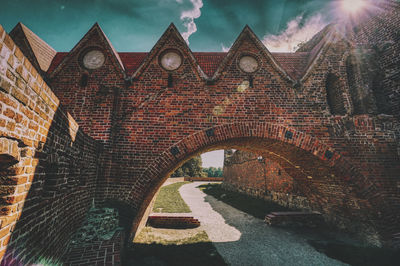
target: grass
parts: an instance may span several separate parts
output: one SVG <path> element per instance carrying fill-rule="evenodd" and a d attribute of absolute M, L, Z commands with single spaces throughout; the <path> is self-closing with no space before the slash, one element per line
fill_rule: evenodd
<path fill-rule="evenodd" d="M 286 207 L 281 206 L 276 203 L 267 201 L 246 195 L 242 193 L 229 191 L 222 188 L 221 184 L 205 184 L 198 187 L 205 193 L 221 201 L 230 205 L 235 208 L 247 213 L 257 218 L 264 219 L 265 215 L 273 211 L 290 211 L 295 209 L 290 209 Z"/>
<path fill-rule="evenodd" d="M 126 265 L 185 265 L 198 266 L 203 265 L 218 266 L 227 265 L 217 251 L 204 231 L 200 231 L 192 236 L 176 240 L 167 240 L 157 236 L 157 230 L 146 226 L 132 244 L 126 250 L 124 258 Z"/>
<path fill-rule="evenodd" d="M 190 182 L 179 182 L 173 184 L 162 187 L 157 197 L 153 208 L 153 212 L 174 213 L 190 213 L 191 211 L 187 204 L 184 201 L 180 195 L 179 191 L 178 191 L 181 186 Z"/>
<path fill-rule="evenodd" d="M 227 265 L 219 254 L 214 246 L 209 239 L 205 231 L 193 229 L 180 230 L 168 229 L 157 229 L 149 227 L 145 227 L 130 245 L 125 249 L 124 256 L 125 265 L 182 265 L 201 266 L 205 265 L 214 266 Z M 153 212 L 179 213 L 190 213 L 190 209 L 181 197 L 178 189 L 183 185 L 190 182 L 180 182 L 162 187 L 157 197 L 153 208 Z"/>
<path fill-rule="evenodd" d="M 135 243 L 146 244 L 154 244 L 171 245 L 175 245 L 192 244 L 204 242 L 210 242 L 209 238 L 205 231 L 200 231 L 198 232 L 194 235 L 187 237 L 174 240 L 168 240 L 158 234 L 157 233 L 157 229 L 151 228 L 153 227 L 145 227 L 135 239 Z M 170 231 L 172 235 L 173 234 L 178 230 L 172 229 L 167 230 Z"/>

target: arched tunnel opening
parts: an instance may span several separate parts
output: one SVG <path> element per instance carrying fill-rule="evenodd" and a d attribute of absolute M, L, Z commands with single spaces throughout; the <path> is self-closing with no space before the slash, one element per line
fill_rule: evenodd
<path fill-rule="evenodd" d="M 307 151 L 288 143 L 276 140 L 252 137 L 248 138 L 240 138 L 214 144 L 198 150 L 196 152 L 185 155 L 171 167 L 165 169 L 162 174 L 155 178 L 151 188 L 148 189 L 147 198 L 143 203 L 142 209 L 145 209 L 157 190 L 161 185 L 169 176 L 189 159 L 204 152 L 221 149 L 227 150 L 234 149 L 255 154 L 260 155 L 279 166 L 281 172 L 290 177 L 296 185 L 294 193 L 302 195 L 310 202 L 309 209 L 321 212 L 326 220 L 336 224 L 340 227 L 346 223 L 346 220 L 350 219 L 352 225 L 357 227 L 357 231 L 359 231 L 359 225 L 355 226 L 354 217 L 362 217 L 366 213 L 360 213 L 361 205 L 365 204 L 369 205 L 368 201 L 357 193 L 357 188 L 348 182 L 352 178 L 351 173 L 345 173 L 342 168 L 335 166 L 328 160 L 324 160 L 313 154 L 313 151 Z M 140 215 L 135 218 L 136 223 L 139 219 Z M 368 217 L 365 221 L 369 221 Z"/>
<path fill-rule="evenodd" d="M 225 150 L 223 188 L 231 191 L 235 191 L 257 197 L 297 211 L 318 212 L 322 214 L 323 218 L 329 228 L 344 229 L 348 232 L 363 235 L 370 243 L 380 238 L 377 228 L 373 222 L 374 214 L 364 212 L 366 206 L 370 206 L 368 199 L 362 196 L 354 185 L 349 182 L 353 177 L 341 166 L 336 165 L 329 160 L 330 152 L 325 152 L 321 158 L 316 151 L 305 150 L 290 143 L 286 143 L 278 140 L 255 137 L 244 137 L 231 139 L 207 145 L 195 151 L 183 155 L 172 165 L 165 167 L 154 181 L 148 191 L 147 197 L 143 202 L 141 212 L 134 218 L 129 243 L 137 236 L 146 224 L 146 219 L 141 219 L 150 213 L 148 207 L 162 184 L 186 162 L 203 153 L 216 150 Z M 244 163 L 247 167 L 242 167 Z"/>

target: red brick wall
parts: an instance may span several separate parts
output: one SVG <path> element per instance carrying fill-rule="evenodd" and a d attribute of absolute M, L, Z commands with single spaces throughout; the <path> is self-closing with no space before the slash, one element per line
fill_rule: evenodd
<path fill-rule="evenodd" d="M 200 226 L 200 222 L 196 218 L 189 216 L 178 216 L 158 215 L 153 215 L 148 217 L 147 224 L 151 226 L 151 227 L 160 228 L 169 228 L 180 229 L 195 228 Z"/>
<path fill-rule="evenodd" d="M 0 259 L 3 265 L 40 263 L 58 260 L 65 251 L 70 237 L 80 225 L 93 198 L 96 184 L 98 157 L 100 146 L 83 132 L 73 118 L 59 106 L 59 100 L 26 58 L 0 26 L 0 190 Z"/>
<path fill-rule="evenodd" d="M 215 77 L 206 77 L 185 43 L 174 27 L 170 27 L 147 56 L 142 66 L 133 77 L 125 77 L 100 31 L 95 29 L 89 32 L 48 80 L 65 107 L 76 118 L 81 130 L 106 144 L 100 156 L 93 141 L 78 130 L 77 140 L 80 133 L 84 141 L 78 143 L 88 149 L 87 160 L 101 159 L 95 195 L 97 203 L 113 202 L 123 206 L 128 220 L 134 217 L 139 220 L 151 198 L 168 175 L 192 156 L 208 150 L 234 148 L 265 153 L 283 168 L 297 182 L 299 191 L 308 197 L 310 204 L 339 226 L 370 235 L 379 234 L 379 238 L 389 239 L 393 233 L 399 232 L 400 206 L 398 174 L 400 170 L 399 155 L 399 124 L 396 116 L 366 114 L 352 115 L 354 109 L 347 80 L 346 58 L 351 54 L 352 44 L 339 39 L 340 35 L 332 33 L 332 41 L 326 44 L 300 80 L 295 83 L 286 75 L 249 29 L 245 29 L 222 62 Z M 76 203 L 62 207 L 55 201 L 38 200 L 40 206 L 54 203 L 54 210 L 68 210 L 81 213 L 94 191 L 94 173 L 90 172 L 88 195 L 82 200 L 75 194 L 66 193 L 64 187 L 79 190 L 73 181 L 69 186 L 69 169 L 76 169 L 68 163 L 53 164 L 58 160 L 83 162 L 85 166 L 91 164 L 82 159 L 74 160 L 82 148 L 77 147 L 71 158 L 65 151 L 70 143 L 64 139 L 69 126 L 55 124 L 51 142 L 41 141 L 50 147 L 60 145 L 59 156 L 48 156 L 43 168 L 47 177 L 43 187 L 49 188 L 45 196 L 69 195 Z M 37 101 L 28 101 L 36 115 L 30 118 L 31 114 L 18 106 L 25 99 L 13 90 L 2 89 L 2 117 L 15 117 L 7 108 L 10 101 L 18 105 L 10 107 L 27 116 L 25 129 L 31 125 L 33 132 L 15 127 L 19 117 L 1 120 L 0 126 L 10 136 L 8 148 L 16 146 L 12 141 L 23 140 L 30 147 L 38 148 L 30 135 L 41 130 L 45 136 L 51 122 L 31 123 L 37 117 L 46 120 L 51 108 L 50 99 L 56 99 L 41 81 L 37 86 L 34 82 L 30 86 L 34 92 L 41 86 L 40 95 L 47 104 Z M 97 45 L 107 54 L 105 67 L 88 73 L 88 85 L 83 87 L 79 83 L 85 71 L 79 66 L 79 56 L 87 47 Z M 173 86 L 168 88 L 168 73 L 159 66 L 159 55 L 167 48 L 179 49 L 183 56 L 183 65 L 171 74 Z M 332 115 L 327 101 L 326 80 L 329 72 L 339 77 L 340 92 L 336 93 L 343 115 Z M 251 77 L 238 69 L 237 62 L 241 55 L 250 53 L 259 59 L 260 69 Z M 390 102 L 393 114 L 400 102 L 396 95 L 396 76 L 390 75 L 384 78 L 386 96 L 394 95 Z M 398 64 L 393 64 L 400 47 L 394 44 L 379 66 L 398 71 Z M 25 67 L 19 67 L 10 62 L 18 76 L 24 76 Z M 78 221 L 83 216 L 72 214 L 76 218 L 64 222 L 70 225 Z M 2 32 L 2 47 L 11 42 Z M 377 39 L 394 39 L 391 32 Z M 6 155 L 4 160 L 12 161 L 14 157 Z M 13 78 L 3 71 L 1 77 Z M 3 194 L 9 195 L 10 191 L 5 187 Z M 397 27 L 389 27 L 388 32 L 395 31 Z M 23 84 L 18 78 L 13 84 Z M 60 120 L 66 118 L 60 110 Z M 252 78 L 253 87 L 247 86 Z M 28 167 L 23 171 L 34 171 Z M 8 154 L 16 154 L 12 149 Z M 69 231 L 61 239 L 66 239 Z M 53 152 L 44 152 L 44 156 Z M 80 176 L 77 172 L 71 176 Z"/>
<path fill-rule="evenodd" d="M 64 257 L 63 260 L 63 265 L 73 266 L 94 265 L 113 265 L 117 266 L 122 265 L 121 257 L 123 252 L 124 242 L 125 238 L 124 231 L 118 231 L 114 233 L 112 238 L 108 240 L 98 240 L 79 246 L 72 246 Z"/>
<path fill-rule="evenodd" d="M 397 186 L 393 179 L 398 168 L 398 156 L 394 131 L 397 121 L 391 117 L 363 116 L 331 116 L 327 102 L 325 83 L 327 73 L 331 72 L 337 74 L 343 87 L 342 98 L 346 112 L 351 112 L 350 97 L 344 82 L 346 74 L 345 61 L 346 44 L 339 42 L 326 47 L 323 54 L 303 81 L 303 86 L 298 90 L 280 74 L 262 50 L 248 37 L 243 38 L 221 72 L 221 76 L 211 84 L 204 81 L 198 73 L 184 44 L 175 39 L 172 32 L 168 39 L 168 34 L 154 48 L 142 73 L 136 77 L 129 89 L 121 93 L 121 109 L 132 111 L 127 115 L 121 116 L 115 136 L 120 136 L 115 142 L 111 177 L 104 189 L 103 198 L 120 198 L 121 192 L 132 206 L 139 209 L 142 203 L 146 204 L 165 176 L 191 155 L 212 148 L 234 147 L 252 149 L 271 150 L 283 157 L 289 158 L 295 175 L 305 178 L 309 175 L 313 177 L 309 182 L 313 186 L 304 186 L 304 191 L 310 192 L 318 208 L 342 225 L 351 226 L 349 216 L 374 216 L 364 213 L 363 208 L 368 208 L 370 196 L 362 194 L 375 185 L 369 184 L 369 177 L 378 186 L 381 194 L 398 195 Z M 158 54 L 170 47 L 181 49 L 185 57 L 183 66 L 172 74 L 175 86 L 167 88 L 167 74 L 158 64 Z M 237 68 L 236 60 L 242 51 L 253 52 L 260 60 L 262 67 L 253 78 L 254 87 L 242 91 L 243 87 L 238 86 L 249 78 Z M 289 130 L 295 129 L 307 136 L 302 140 L 295 136 L 289 142 L 309 153 L 303 158 L 294 158 L 293 154 L 288 154 L 289 148 L 280 139 L 271 147 L 262 143 Z M 323 142 L 338 154 L 343 153 L 349 166 L 342 169 L 332 163 L 319 161 L 318 156 L 325 160 L 325 151 L 316 151 Z M 317 139 L 314 147 L 304 149 L 302 142 L 307 140 L 310 135 Z M 320 186 L 320 179 L 333 178 L 329 186 Z M 278 130 L 276 125 L 283 125 L 282 132 L 266 132 L 268 127 Z M 207 128 L 214 128 L 215 137 L 209 137 L 206 133 Z M 360 181 L 354 178 L 357 167 L 360 172 Z M 180 153 L 173 155 L 171 149 L 175 145 Z M 258 134 L 263 138 L 258 144 L 254 137 Z M 243 138 L 250 138 L 251 145 Z M 130 106 L 142 106 L 136 110 Z M 294 154 L 303 154 L 297 149 Z M 322 169 L 313 169 L 316 165 Z M 151 193 L 143 194 L 144 190 Z M 382 127 L 386 128 L 377 132 Z"/>
<path fill-rule="evenodd" d="M 237 188 L 237 189 L 247 191 L 254 196 L 263 195 L 267 191 L 272 191 L 286 193 L 296 193 L 295 183 L 294 181 L 279 164 L 269 159 L 264 157 L 260 160 L 257 159 L 257 154 L 237 150 L 230 156 L 225 156 L 224 167 L 224 185 L 231 185 Z"/>
<path fill-rule="evenodd" d="M 67 56 L 59 69 L 55 69 L 49 77 L 54 93 L 58 96 L 64 107 L 74 118 L 80 126 L 83 131 L 95 139 L 107 144 L 110 138 L 110 133 L 112 126 L 112 114 L 117 103 L 116 95 L 125 87 L 124 74 L 118 61 L 114 56 L 112 50 L 100 29 L 95 25 L 73 50 Z M 105 62 L 103 67 L 93 70 L 87 70 L 83 67 L 81 62 L 83 54 L 89 49 L 95 47 L 101 50 L 105 55 Z M 83 75 L 87 75 L 87 84 L 83 87 L 81 83 Z"/>
<path fill-rule="evenodd" d="M 301 209 L 312 210 L 313 208 L 304 187 L 310 185 L 309 177 L 301 179 L 293 179 L 280 164 L 268 157 L 268 154 L 259 152 L 259 154 L 237 150 L 231 155 L 229 151 L 225 153 L 224 170 L 224 178 L 223 187 L 229 190 L 238 191 L 256 197 L 275 202 L 283 206 L 287 206 L 292 208 Z M 319 188 L 326 186 L 326 181 L 320 180 Z M 259 155 L 262 159 L 258 160 Z"/>
<path fill-rule="evenodd" d="M 310 193 L 311 201 L 323 212 L 340 225 L 351 227 L 356 216 L 363 220 L 378 219 L 379 215 L 365 209 L 371 209 L 371 204 L 377 206 L 385 202 L 382 197 L 398 197 L 398 186 L 395 180 L 399 168 L 395 128 L 398 123 L 394 117 L 365 115 L 353 116 L 332 116 L 327 102 L 326 85 L 327 73 L 338 75 L 341 91 L 336 97 L 342 97 L 343 109 L 348 114 L 352 113 L 351 99 L 346 82 L 346 63 L 348 45 L 344 42 L 332 43 L 324 47 L 322 53 L 302 80 L 302 87 L 296 88 L 275 66 L 264 50 L 257 45 L 247 30 L 228 55 L 220 72 L 220 76 L 211 83 L 204 80 L 184 42 L 175 35 L 174 29 L 170 28 L 149 54 L 142 69 L 137 74 L 129 87 L 120 91 L 119 106 L 113 126 L 110 155 L 110 172 L 105 174 L 98 188 L 97 200 L 122 200 L 141 213 L 153 194 L 167 175 L 192 155 L 209 149 L 231 147 L 245 148 L 253 150 L 273 151 L 279 163 L 286 164 L 292 177 L 308 180 L 311 185 L 301 187 L 304 193 Z M 172 74 L 173 87 L 168 88 L 168 73 L 159 66 L 158 55 L 168 48 L 180 49 L 184 57 L 183 65 Z M 252 53 L 260 59 L 261 69 L 253 76 L 253 88 L 245 87 L 249 77 L 238 69 L 236 62 L 243 52 Z M 395 205 L 387 205 L 389 217 L 397 214 L 391 210 Z M 327 159 L 326 152 L 327 148 L 334 153 L 333 159 Z M 330 179 L 329 185 L 321 186 L 320 180 Z M 283 134 L 289 130 L 293 135 L 291 139 Z M 211 127 L 214 131 L 214 137 L 208 134 Z M 377 212 L 381 208 L 372 207 Z M 291 143 L 295 148 L 284 143 Z M 373 197 L 378 192 L 379 198 Z M 311 140 L 312 144 L 304 145 Z"/>
<path fill-rule="evenodd" d="M 400 117 L 400 90 L 398 89 L 400 85 L 400 36 L 398 33 L 398 26 L 400 22 L 400 17 L 399 4 L 392 0 L 387 1 L 382 1 L 381 6 L 385 11 L 382 15 L 370 17 L 355 27 L 355 41 L 356 47 L 361 47 L 363 52 L 374 59 L 375 63 L 370 69 L 381 71 L 381 81 L 378 88 L 376 88 L 383 99 L 383 104 L 387 105 L 380 108 L 382 112 Z M 365 75 L 369 74 L 369 80 L 373 78 L 376 73 L 369 73 L 366 71 Z M 366 86 L 373 86 L 372 79 Z M 364 76 L 367 80 L 368 77 Z"/>

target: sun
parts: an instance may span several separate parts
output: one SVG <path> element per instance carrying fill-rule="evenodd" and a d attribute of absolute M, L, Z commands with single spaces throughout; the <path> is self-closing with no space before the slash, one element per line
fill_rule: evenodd
<path fill-rule="evenodd" d="M 351 14 L 355 14 L 359 12 L 365 8 L 367 4 L 366 1 L 367 0 L 341 0 L 341 6 L 344 11 Z"/>

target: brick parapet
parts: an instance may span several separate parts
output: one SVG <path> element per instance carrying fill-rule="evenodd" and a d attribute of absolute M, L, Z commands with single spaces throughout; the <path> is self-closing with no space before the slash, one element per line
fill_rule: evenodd
<path fill-rule="evenodd" d="M 80 130 L 77 123 L 70 114 L 62 110 L 58 99 L 43 79 L 0 25 L 0 169 L 1 175 L 0 192 L 0 257 L 2 265 L 39 263 L 41 259 L 50 260 L 60 258 L 63 253 L 70 237 L 83 219 L 94 196 L 97 174 L 97 161 L 100 145 Z"/>

